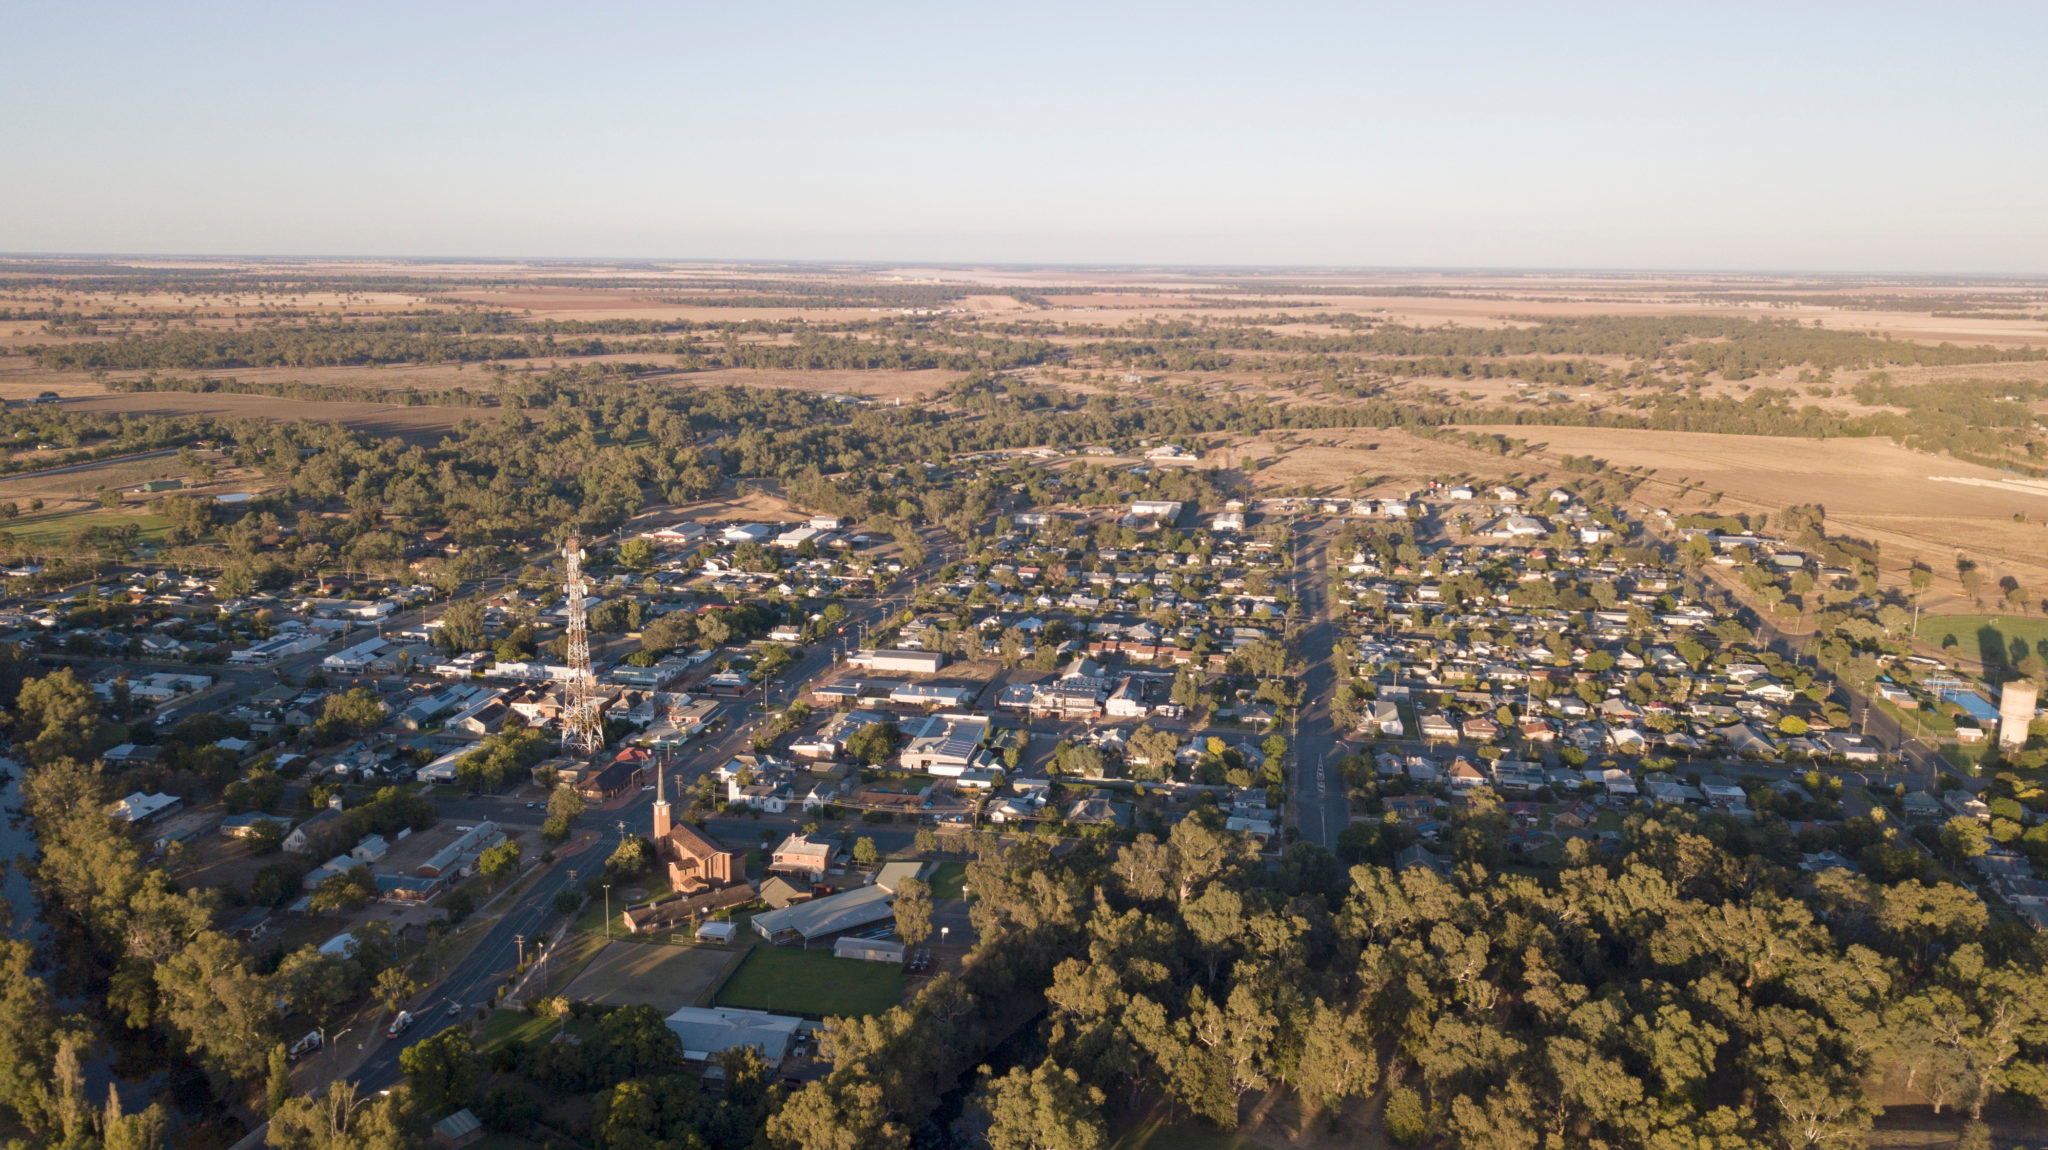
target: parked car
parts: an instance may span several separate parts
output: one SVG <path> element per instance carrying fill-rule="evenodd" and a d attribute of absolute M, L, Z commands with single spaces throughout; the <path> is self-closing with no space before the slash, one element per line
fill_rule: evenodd
<path fill-rule="evenodd" d="M 317 1029 L 308 1033 L 288 1047 L 287 1054 L 289 1060 L 295 1061 L 319 1049 L 323 1044 L 324 1039 L 321 1032 Z"/>

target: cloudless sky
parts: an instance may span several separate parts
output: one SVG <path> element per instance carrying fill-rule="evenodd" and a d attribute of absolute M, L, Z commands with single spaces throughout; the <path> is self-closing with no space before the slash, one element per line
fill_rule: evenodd
<path fill-rule="evenodd" d="M 69 1 L 8 8 L 0 80 L 0 251 L 1499 267 L 1568 267 L 2048 273 L 2048 5 L 1845 3 L 1158 4 L 677 2 L 664 4 L 389 3 L 98 4 Z"/>

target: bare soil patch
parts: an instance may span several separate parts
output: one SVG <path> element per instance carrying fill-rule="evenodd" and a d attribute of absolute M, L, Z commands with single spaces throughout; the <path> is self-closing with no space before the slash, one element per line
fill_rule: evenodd
<path fill-rule="evenodd" d="M 744 956 L 747 949 L 665 945 L 637 942 L 613 942 L 604 947 L 563 993 L 572 1000 L 622 1006 L 649 1005 L 667 1014 L 683 1006 L 700 1004 L 722 982 L 728 970 Z"/>
<path fill-rule="evenodd" d="M 1452 443 L 1419 438 L 1395 429 L 1342 429 L 1276 433 L 1240 439 L 1211 454 L 1215 464 L 1245 472 L 1260 492 L 1304 488 L 1314 494 L 1379 497 L 1406 494 L 1436 475 L 1466 475 L 1484 479 L 1503 477 L 1512 471 L 1531 471 L 1529 460 L 1510 460 Z M 1370 482 L 1354 487 L 1354 481 L 1362 478 Z"/>
<path fill-rule="evenodd" d="M 480 409 L 336 402 L 313 402 L 272 397 L 216 393 L 163 392 L 102 395 L 72 401 L 66 405 L 75 410 L 171 416 L 196 415 L 280 421 L 314 420 L 341 423 L 370 434 L 422 443 L 436 442 L 464 416 L 476 417 Z"/>

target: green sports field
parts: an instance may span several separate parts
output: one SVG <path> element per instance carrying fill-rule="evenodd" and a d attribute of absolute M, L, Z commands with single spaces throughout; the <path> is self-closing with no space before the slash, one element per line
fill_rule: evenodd
<path fill-rule="evenodd" d="M 39 546 L 63 545 L 78 531 L 94 527 L 112 529 L 133 522 L 139 529 L 138 542 L 152 544 L 161 542 L 163 533 L 170 525 L 167 519 L 149 513 L 109 511 L 99 507 L 46 513 L 26 513 L 13 520 L 0 524 L 0 529 L 9 532 L 21 541 Z"/>
<path fill-rule="evenodd" d="M 830 947 L 810 950 L 762 945 L 756 948 L 715 997 L 714 1004 L 823 1018 L 833 1016 L 867 1016 L 881 1013 L 901 1002 L 906 982 L 898 965 L 834 958 Z"/>
<path fill-rule="evenodd" d="M 1989 662 L 2016 662 L 2016 648 L 2048 659 L 2048 618 L 2004 615 L 1923 616 L 1917 633 L 1922 641 L 1953 651 L 1962 657 Z"/>

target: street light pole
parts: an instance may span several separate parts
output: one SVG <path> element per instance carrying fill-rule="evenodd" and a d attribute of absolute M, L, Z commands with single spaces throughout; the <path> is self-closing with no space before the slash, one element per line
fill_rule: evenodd
<path fill-rule="evenodd" d="M 610 941 L 609 893 L 610 883 L 603 884 L 605 903 L 605 936 L 607 941 Z"/>

